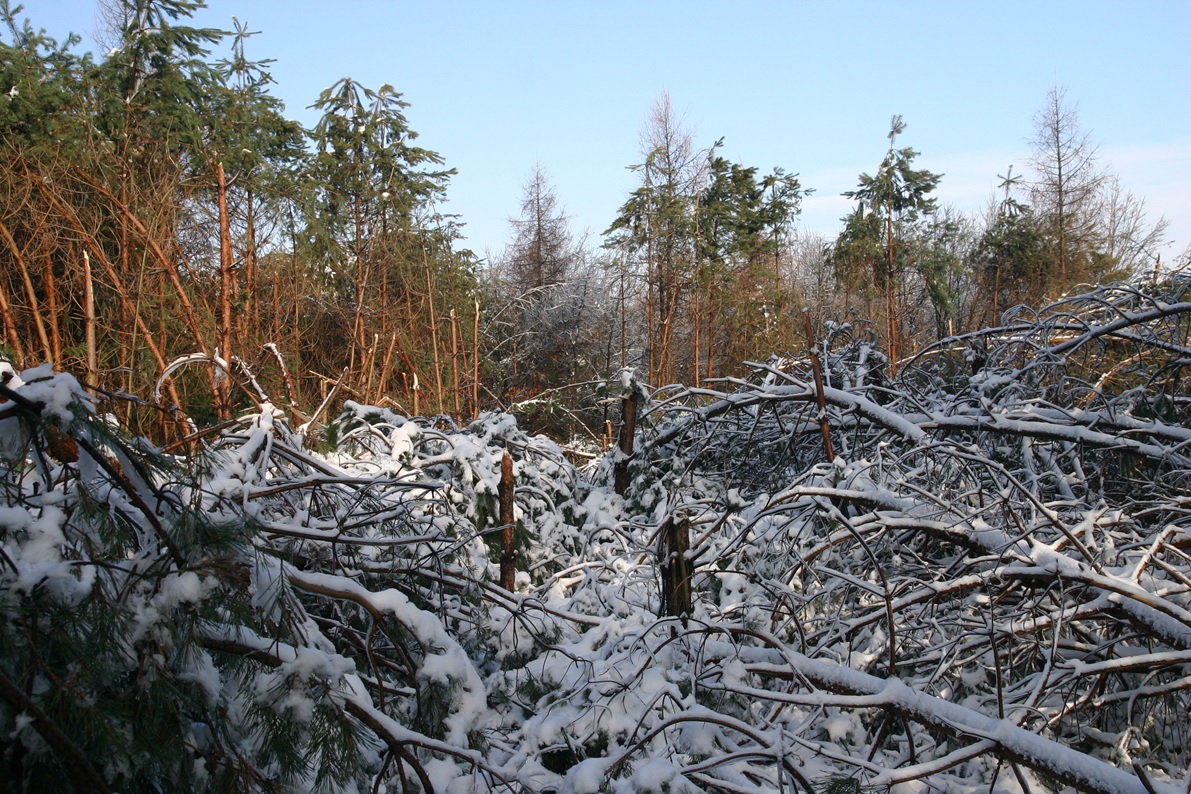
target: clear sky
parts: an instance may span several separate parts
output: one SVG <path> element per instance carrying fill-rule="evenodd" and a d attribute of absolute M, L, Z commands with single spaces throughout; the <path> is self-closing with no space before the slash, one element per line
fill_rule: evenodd
<path fill-rule="evenodd" d="M 412 104 L 405 113 L 422 146 L 437 151 L 456 169 L 447 210 L 461 215 L 468 244 L 479 254 L 499 252 L 510 238 L 509 218 L 518 214 L 522 188 L 536 162 L 548 175 L 577 235 L 589 231 L 595 244 L 635 184 L 628 166 L 641 161 L 640 136 L 652 104 L 666 91 L 699 147 L 724 137 L 724 156 L 766 172 L 780 165 L 816 192 L 805 203 L 800 228 L 834 237 L 850 204 L 840 195 L 882 160 L 891 115 L 901 114 L 908 126 L 899 143 L 920 151 L 919 165 L 944 174 L 937 196 L 963 210 L 980 211 L 1010 163 L 1024 170 L 1034 118 L 1052 85 L 1065 87 L 1105 164 L 1120 176 L 1125 187 L 1146 200 L 1151 218 L 1163 215 L 1172 223 L 1162 260 L 1170 261 L 1191 243 L 1191 1 L 1139 0 L 1132 2 L 1022 0 L 858 2 L 747 0 L 604 0 L 576 1 L 476 0 L 210 0 L 196 23 L 230 29 L 233 15 L 261 34 L 249 40 L 249 58 L 273 58 L 274 94 L 285 101 L 288 115 L 310 126 L 316 117 L 307 108 L 323 89 L 346 75 L 371 88 L 389 82 Z M 96 30 L 95 0 L 26 0 L 24 15 L 55 36 Z"/>

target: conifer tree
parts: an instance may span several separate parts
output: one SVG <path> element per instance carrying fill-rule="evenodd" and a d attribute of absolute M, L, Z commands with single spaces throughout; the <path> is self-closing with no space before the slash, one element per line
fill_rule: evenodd
<path fill-rule="evenodd" d="M 790 346 L 790 339 L 782 334 L 795 326 L 780 319 L 790 307 L 781 279 L 781 256 L 785 230 L 791 218 L 799 212 L 802 189 L 797 177 L 779 168 L 759 179 L 757 169 L 732 162 L 716 153 L 723 140 L 713 146 L 708 159 L 708 185 L 699 197 L 696 212 L 698 223 L 696 233 L 699 268 L 696 283 L 696 356 L 702 360 L 704 378 L 713 376 L 715 360 L 732 367 L 755 357 L 765 357 Z M 698 330 L 705 330 L 705 347 L 700 351 Z"/>
<path fill-rule="evenodd" d="M 988 324 L 998 324 L 1001 311 L 1022 302 L 1038 302 L 1044 299 L 1048 276 L 1043 241 L 1032 207 L 1012 197 L 1011 190 L 1021 179 L 1013 177 L 1011 166 L 1001 184 L 1004 193 L 991 223 L 981 236 L 971 254 L 972 266 L 981 285 L 987 312 L 983 321 Z"/>
<path fill-rule="evenodd" d="M 702 177 L 702 166 L 705 159 L 695 148 L 690 132 L 683 128 L 671 104 L 667 93 L 652 108 L 649 122 L 642 136 L 644 161 L 631 167 L 641 178 L 641 184 L 621 207 L 616 219 L 607 231 L 612 244 L 640 262 L 646 287 L 645 325 L 647 337 L 645 356 L 650 381 L 659 384 L 681 379 L 680 363 L 689 359 L 680 353 L 684 346 L 680 338 L 687 326 L 687 303 L 694 266 L 694 205 Z"/>
<path fill-rule="evenodd" d="M 582 342 L 593 296 L 582 246 L 572 239 L 568 218 L 559 206 L 556 194 L 541 166 L 535 166 L 524 187 L 519 217 L 510 220 L 514 237 L 497 262 L 490 301 L 494 320 L 490 325 L 494 358 L 498 361 L 499 395 L 503 404 L 533 396 L 549 389 L 566 386 L 575 382 L 584 353 Z"/>
<path fill-rule="evenodd" d="M 19 373 L 0 363 L 0 506 L 6 518 L 0 525 L 0 732 L 0 791 L 276 791 L 301 786 L 358 784 L 369 743 L 360 723 L 343 712 L 346 664 L 338 663 L 312 630 L 307 611 L 284 583 L 279 562 L 253 545 L 253 521 L 228 500 L 201 487 L 205 461 L 193 459 L 193 468 L 128 439 L 95 414 L 73 378 L 42 368 Z"/>
<path fill-rule="evenodd" d="M 891 361 L 896 361 L 903 332 L 899 321 L 902 280 L 912 263 L 907 255 L 910 249 L 904 244 L 910 228 L 923 216 L 936 210 L 936 201 L 928 196 L 937 186 L 942 176 L 923 169 L 913 169 L 912 164 L 919 153 L 909 147 L 895 148 L 896 139 L 906 128 L 901 116 L 893 116 L 888 135 L 889 149 L 875 176 L 861 174 L 858 188 L 843 194 L 860 202 L 854 219 L 849 219 L 845 242 L 859 240 L 861 231 L 867 236 L 869 248 L 878 243 L 883 255 L 870 257 L 868 264 L 875 290 L 884 298 L 885 339 Z M 879 220 L 875 222 L 865 221 L 869 213 Z"/>
<path fill-rule="evenodd" d="M 443 197 L 452 170 L 436 168 L 444 162 L 437 153 L 412 144 L 417 135 L 409 126 L 403 111 L 408 105 L 391 85 L 371 90 L 346 77 L 324 91 L 314 106 L 323 113 L 311 134 L 315 152 L 307 189 L 311 197 L 300 238 L 302 255 L 322 280 L 328 298 L 312 322 L 319 327 L 318 350 L 310 350 L 327 373 L 346 369 L 353 374 L 353 387 L 363 394 L 383 393 L 396 357 L 401 358 L 403 382 L 407 392 L 431 387 L 440 411 L 454 406 L 445 391 L 458 360 L 449 345 L 452 331 L 445 323 L 453 307 L 459 315 L 472 313 L 475 272 L 471 253 L 454 250 L 458 233 L 452 220 L 439 215 L 433 205 Z"/>
<path fill-rule="evenodd" d="M 261 277 L 260 251 L 283 244 L 285 216 L 296 196 L 296 179 L 307 163 L 304 132 L 299 124 L 284 117 L 282 102 L 267 91 L 275 81 L 268 69 L 272 59 L 252 60 L 247 55 L 248 40 L 255 34 L 244 23 L 233 17 L 232 57 L 215 62 L 224 83 L 216 88 L 211 99 L 215 112 L 208 120 L 206 139 L 208 161 L 222 162 L 226 173 L 231 219 L 236 246 L 235 314 L 239 320 L 236 330 L 238 336 L 252 335 L 265 324 L 248 321 L 262 316 L 267 302 L 276 307 L 278 300 L 276 280 Z M 242 340 L 246 348 L 253 349 L 262 341 L 282 341 L 265 337 Z"/>
<path fill-rule="evenodd" d="M 1097 147 L 1092 143 L 1088 132 L 1080 128 L 1077 108 L 1067 101 L 1065 88 L 1051 87 L 1043 106 L 1034 117 L 1035 130 L 1031 163 L 1036 171 L 1036 178 L 1031 187 L 1031 201 L 1042 230 L 1051 271 L 1048 275 L 1048 292 L 1054 293 L 1091 276 L 1093 256 L 1099 245 L 1096 224 L 1096 199 L 1106 175 L 1097 162 Z"/>
<path fill-rule="evenodd" d="M 89 372 L 111 388 L 147 392 L 175 353 L 208 349 L 210 326 L 198 284 L 188 271 L 179 233 L 188 171 L 202 162 L 201 119 L 212 72 L 202 59 L 206 46 L 220 39 L 219 31 L 174 24 L 198 7 L 195 2 L 121 2 L 122 24 L 118 46 L 100 63 L 70 54 L 73 38 L 62 48 L 50 44 L 48 37 L 14 25 L 14 9 L 5 4 L 6 22 L 30 74 L 41 71 L 43 87 L 28 94 L 42 99 L 38 123 L 50 134 L 20 137 L 20 125 L 5 125 L 7 170 L 17 210 L 10 215 L 2 253 L 23 277 L 30 315 L 24 329 L 37 329 L 30 339 L 44 339 L 38 359 L 82 367 L 83 324 L 98 332 L 87 356 Z M 97 321 L 83 320 L 65 295 L 93 295 Z M 94 267 L 85 278 L 80 263 L 86 254 Z"/>

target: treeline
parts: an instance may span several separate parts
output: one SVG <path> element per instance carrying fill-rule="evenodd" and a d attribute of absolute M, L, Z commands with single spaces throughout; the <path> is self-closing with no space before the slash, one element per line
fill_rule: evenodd
<path fill-rule="evenodd" d="M 417 146 L 400 96 L 390 85 L 372 89 L 343 78 L 317 98 L 318 123 L 309 131 L 285 117 L 270 89 L 268 60 L 251 60 L 247 28 L 231 33 L 231 58 L 214 60 L 207 50 L 229 34 L 182 24 L 200 4 L 186 0 L 130 0 L 116 4 L 118 43 L 101 62 L 74 53 L 77 39 L 57 42 L 16 17 L 21 10 L 0 2 L 9 40 L 0 44 L 0 157 L 0 316 L 6 355 L 23 366 L 50 361 L 104 391 L 148 397 L 162 379 L 164 413 L 128 416 L 163 431 L 183 414 L 198 424 L 229 416 L 262 393 L 300 413 L 311 411 L 338 386 L 337 397 L 377 403 L 399 398 L 410 412 L 474 411 L 475 391 L 463 375 L 475 369 L 476 258 L 458 247 L 456 222 L 435 210 L 452 175 L 435 152 Z M 187 355 L 191 364 L 170 367 Z"/>
<path fill-rule="evenodd" d="M 317 98 L 318 122 L 309 130 L 286 118 L 270 87 L 269 60 L 253 60 L 249 31 L 238 23 L 231 33 L 185 25 L 199 4 L 190 0 L 121 0 L 110 5 L 113 49 L 99 62 L 17 19 L 21 11 L 0 0 L 7 35 L 0 45 L 0 317 L 4 355 L 23 367 L 49 361 L 107 393 L 159 397 L 148 410 L 120 401 L 126 423 L 165 438 L 223 418 L 268 396 L 304 423 L 328 400 L 388 404 L 407 413 L 473 416 L 485 407 L 518 408 L 545 426 L 576 417 L 595 436 L 605 427 L 589 388 L 623 367 L 635 366 L 650 384 L 687 383 L 742 374 L 742 361 L 802 351 L 807 344 L 804 308 L 815 323 L 854 323 L 874 342 L 874 366 L 894 361 L 932 340 L 989 324 L 1010 306 L 1039 303 L 1076 285 L 1128 277 L 1157 268 L 1165 222 L 1148 222 L 1143 204 L 1102 169 L 1069 101 L 1056 89 L 1035 119 L 1034 158 L 1023 176 L 1006 171 L 996 198 L 982 217 L 962 216 L 931 197 L 942 176 L 913 166 L 917 151 L 898 145 L 905 123 L 892 120 L 885 156 L 849 195 L 858 202 L 835 241 L 798 233 L 795 222 L 808 188 L 782 167 L 768 172 L 725 158 L 721 142 L 699 147 L 664 96 L 650 113 L 633 190 L 598 244 L 575 237 L 548 178 L 539 167 L 530 176 L 508 248 L 487 264 L 461 246 L 458 220 L 438 210 L 453 173 L 434 151 L 417 146 L 399 92 L 342 79 Z M 214 59 L 209 50 L 230 37 L 230 58 Z"/>
<path fill-rule="evenodd" d="M 1143 200 L 1129 193 L 1097 160 L 1097 151 L 1061 89 L 1053 89 L 1034 119 L 1032 154 L 1025 174 L 1008 166 L 984 213 L 972 217 L 940 204 L 933 195 L 943 176 L 914 166 L 919 153 L 898 143 L 907 126 L 899 116 L 891 119 L 887 147 L 872 173 L 859 174 L 857 188 L 845 194 L 857 202 L 835 240 L 799 232 L 794 225 L 809 188 L 781 167 L 768 172 L 725 158 L 721 140 L 700 148 L 664 96 L 655 104 L 642 134 L 641 162 L 632 166 L 639 180 L 594 251 L 575 243 L 549 183 L 538 167 L 530 177 L 512 243 L 488 272 L 496 294 L 516 294 L 501 312 L 508 319 L 501 363 L 506 393 L 529 397 L 553 385 L 579 380 L 578 363 L 591 362 L 589 376 L 632 365 L 654 386 L 676 383 L 698 386 L 709 379 L 744 375 L 744 361 L 802 354 L 811 338 L 844 325 L 872 343 L 869 366 L 880 378 L 894 374 L 897 361 L 942 338 L 998 324 L 1005 311 L 1020 306 L 1041 306 L 1078 286 L 1147 277 L 1187 264 L 1188 251 L 1175 262 L 1161 260 L 1166 221 L 1149 222 Z"/>

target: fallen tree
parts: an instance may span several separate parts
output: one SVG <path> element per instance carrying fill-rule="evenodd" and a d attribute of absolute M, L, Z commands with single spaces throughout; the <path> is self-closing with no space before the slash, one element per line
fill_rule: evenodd
<path fill-rule="evenodd" d="M 1185 384 L 1191 309 L 1173 287 L 1164 298 L 1119 285 L 1067 299 L 1035 315 L 925 350 L 888 378 L 880 352 L 842 325 L 821 336 L 822 383 L 802 361 L 770 361 L 745 380 L 661 391 L 643 405 L 637 443 L 578 470 L 552 441 L 524 434 L 509 415 L 488 414 L 465 428 L 353 403 L 323 430 L 320 453 L 261 396 L 260 409 L 201 439 L 202 453 L 173 458 L 112 428 L 69 375 L 7 369 L 0 407 L 3 499 L 0 529 L 0 731 L 12 738 L 1 756 L 9 789 L 150 786 L 221 790 L 534 791 L 1031 792 L 1047 790 L 1184 794 L 1191 788 L 1191 453 L 1191 398 Z M 836 456 L 825 459 L 825 430 Z"/>

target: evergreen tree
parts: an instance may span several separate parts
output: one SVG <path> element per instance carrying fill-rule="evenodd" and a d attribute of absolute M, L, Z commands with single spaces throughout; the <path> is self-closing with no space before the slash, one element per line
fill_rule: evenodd
<path fill-rule="evenodd" d="M 781 281 L 782 253 L 790 220 L 798 214 L 803 191 L 797 177 L 779 168 L 761 178 L 757 168 L 733 162 L 719 154 L 720 140 L 708 150 L 697 151 L 690 136 L 677 122 L 667 95 L 655 107 L 643 139 L 646 146 L 644 162 L 632 168 L 642 176 L 642 185 L 630 195 L 606 234 L 626 265 L 635 265 L 645 286 L 645 303 L 641 315 L 647 338 L 645 361 L 652 382 L 660 384 L 678 380 L 696 383 L 712 374 L 721 360 L 732 366 L 758 354 L 768 355 L 777 344 L 787 300 Z"/>
<path fill-rule="evenodd" d="M 936 210 L 936 200 L 928 196 L 937 186 L 942 176 L 923 169 L 915 169 L 911 166 L 918 153 L 909 147 L 895 148 L 896 139 L 906 128 L 901 116 L 893 116 L 888 135 L 889 149 L 875 176 L 861 174 L 857 190 L 844 192 L 845 196 L 859 201 L 854 221 L 849 219 L 845 242 L 852 247 L 847 262 L 852 266 L 859 264 L 853 256 L 859 250 L 853 242 L 862 239 L 861 232 L 868 238 L 865 247 L 874 248 L 873 231 L 878 233 L 881 256 L 871 258 L 868 262 L 875 290 L 884 298 L 885 339 L 891 360 L 896 361 L 903 332 L 899 321 L 901 293 L 905 274 L 913 265 L 910 248 L 904 244 L 915 224 L 924 216 Z M 867 221 L 868 212 L 878 219 L 875 223 Z"/>
<path fill-rule="evenodd" d="M 43 341 L 40 360 L 74 364 L 82 371 L 84 324 L 88 330 L 85 371 L 111 388 L 148 392 L 174 354 L 210 349 L 210 313 L 202 310 L 198 283 L 189 272 L 179 236 L 189 177 L 204 166 L 201 122 L 214 73 L 202 60 L 207 46 L 219 40 L 221 32 L 179 24 L 198 3 L 142 1 L 121 3 L 124 22 L 119 44 L 102 63 L 73 58 L 62 48 L 38 47 L 28 25 L 20 30 L 6 17 L 24 62 L 42 70 L 62 101 L 40 107 L 47 135 L 15 139 L 6 152 L 17 210 L 9 216 L 2 253 L 22 276 L 35 338 Z M 83 319 L 65 295 L 88 295 L 93 319 Z M 78 263 L 88 256 L 93 270 L 86 275 Z M 17 129 L 5 126 L 6 137 Z"/>
<path fill-rule="evenodd" d="M 696 209 L 698 265 L 696 326 L 706 332 L 702 353 L 703 377 L 711 377 L 716 357 L 734 366 L 756 357 L 765 357 L 790 346 L 791 338 L 786 334 L 797 334 L 796 325 L 780 321 L 789 308 L 788 295 L 781 284 L 781 256 L 785 228 L 799 210 L 803 191 L 797 177 L 779 168 L 758 179 L 757 168 L 740 165 L 716 154 L 722 140 L 713 145 L 708 161 L 708 187 L 700 194 Z"/>
<path fill-rule="evenodd" d="M 279 562 L 253 545 L 253 522 L 230 501 L 201 487 L 205 462 L 195 459 L 193 469 L 122 436 L 92 410 L 73 378 L 42 368 L 18 374 L 0 364 L 0 506 L 6 518 L 0 525 L 0 732 L 0 791 L 276 791 L 302 787 L 358 784 L 370 744 L 359 722 L 343 712 L 347 666 L 328 653 L 305 609 L 283 581 Z"/>
<path fill-rule="evenodd" d="M 88 119 L 81 105 L 79 88 L 90 65 L 89 60 L 75 55 L 72 50 L 78 39 L 72 35 L 61 43 L 16 17 L 23 9 L 0 0 L 0 21 L 8 36 L 0 35 L 0 325 L 4 326 L 0 343 L 12 360 L 28 364 L 59 359 L 70 346 L 68 323 L 58 299 L 62 291 L 48 287 L 66 280 L 68 272 L 57 260 L 64 242 L 46 220 L 54 216 L 45 210 L 39 188 L 49 188 L 30 175 L 42 173 L 42 163 L 77 160 L 88 139 Z"/>
<path fill-rule="evenodd" d="M 965 285 L 966 262 L 972 242 L 969 225 L 963 215 L 944 209 L 933 213 L 918 225 L 913 243 L 913 274 L 921 307 L 915 307 L 914 316 L 928 316 L 929 320 L 909 329 L 908 335 L 917 345 L 955 334 L 957 328 L 956 320 L 961 318 L 961 297 L 969 292 Z"/>
<path fill-rule="evenodd" d="M 514 232 L 514 239 L 502 258 L 502 268 L 512 286 L 521 291 L 531 291 L 561 284 L 570 276 L 579 259 L 579 248 L 575 245 L 568 227 L 569 219 L 558 205 L 557 197 L 540 165 L 534 168 L 524 188 L 519 217 L 510 221 Z"/>
<path fill-rule="evenodd" d="M 210 114 L 204 116 L 202 163 L 205 167 L 196 177 L 178 236 L 195 260 L 206 260 L 200 269 L 220 276 L 204 283 L 206 303 L 216 308 L 217 343 L 223 360 L 252 356 L 264 341 L 283 342 L 285 349 L 296 349 L 291 339 L 280 339 L 278 315 L 281 299 L 278 281 L 269 282 L 260 277 L 259 254 L 261 248 L 280 247 L 285 212 L 293 200 L 296 177 L 307 161 L 302 126 L 282 116 L 282 102 L 267 92 L 273 80 L 268 70 L 269 60 L 251 61 L 246 53 L 248 39 L 255 34 L 233 17 L 235 33 L 231 43 L 232 57 L 216 62 L 218 81 L 207 93 Z M 222 419 L 231 418 L 231 383 L 223 378 L 218 389 Z M 267 382 L 272 394 L 282 391 L 279 377 Z M 264 323 L 266 306 L 272 309 L 272 323 Z"/>
<path fill-rule="evenodd" d="M 251 60 L 247 55 L 248 40 L 255 34 L 235 17 L 231 57 L 215 63 L 224 82 L 211 97 L 214 113 L 207 121 L 206 143 L 209 160 L 223 163 L 231 223 L 236 244 L 235 314 L 241 320 L 236 330 L 239 336 L 260 334 L 260 338 L 242 340 L 246 348 L 254 350 L 260 341 L 282 341 L 273 337 L 281 323 L 248 322 L 248 318 L 264 319 L 266 305 L 278 312 L 280 299 L 277 280 L 261 276 L 260 250 L 280 247 L 285 241 L 286 220 L 297 197 L 297 179 L 308 163 L 305 134 L 299 124 L 284 117 L 282 102 L 268 92 L 274 80 L 268 69 L 271 59 Z M 214 205 L 209 197 L 204 206 Z"/>
<path fill-rule="evenodd" d="M 1047 281 L 1047 260 L 1040 233 L 1031 207 L 1010 197 L 1007 188 L 1005 197 L 998 207 L 992 222 L 980 238 L 971 255 L 972 266 L 986 296 L 984 303 L 989 309 L 984 322 L 991 324 L 998 323 L 1001 311 L 1019 303 L 1042 301 Z"/>
<path fill-rule="evenodd" d="M 474 286 L 474 263 L 468 253 L 453 250 L 458 233 L 451 219 L 440 216 L 433 207 L 444 195 L 452 170 L 436 168 L 444 162 L 437 153 L 412 144 L 418 135 L 410 128 L 403 111 L 408 105 L 390 85 L 371 90 L 346 77 L 324 91 L 314 106 L 323 113 L 311 134 L 315 152 L 307 189 L 312 196 L 301 235 L 301 254 L 324 281 L 327 298 L 310 322 L 319 328 L 317 348 L 308 350 L 326 373 L 347 368 L 361 394 L 386 392 L 393 358 L 380 345 L 381 340 L 401 357 L 407 394 L 432 384 L 439 411 L 455 407 L 446 392 L 447 367 L 457 370 L 458 357 L 445 346 L 453 331 L 441 325 L 453 309 L 471 314 Z"/>
<path fill-rule="evenodd" d="M 48 35 L 44 29 L 36 30 L 28 19 L 18 21 L 24 7 L 11 5 L 10 0 L 0 0 L 0 23 L 7 32 L 7 41 L 0 37 L 0 83 L 4 88 L 0 105 L 0 130 L 8 151 L 22 151 L 34 146 L 47 147 L 79 144 L 84 131 L 78 100 L 78 87 L 84 71 L 91 66 L 89 58 L 81 58 L 72 51 L 80 39 L 73 34 L 61 43 Z"/>

